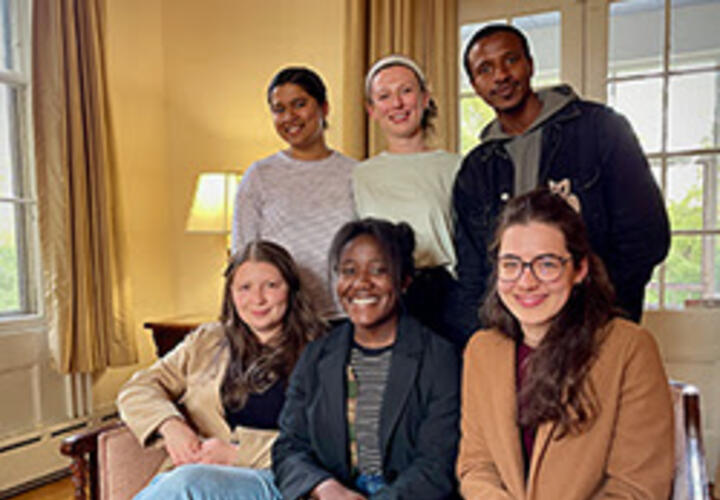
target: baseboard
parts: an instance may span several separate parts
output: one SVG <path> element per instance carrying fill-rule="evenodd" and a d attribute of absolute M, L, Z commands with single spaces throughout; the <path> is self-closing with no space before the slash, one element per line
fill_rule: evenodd
<path fill-rule="evenodd" d="M 99 409 L 92 415 L 59 423 L 19 435 L 8 437 L 0 441 L 0 499 L 9 497 L 68 474 L 70 459 L 60 454 L 60 444 L 65 438 L 87 429 L 104 423 L 117 417 L 117 411 L 113 404 Z"/>

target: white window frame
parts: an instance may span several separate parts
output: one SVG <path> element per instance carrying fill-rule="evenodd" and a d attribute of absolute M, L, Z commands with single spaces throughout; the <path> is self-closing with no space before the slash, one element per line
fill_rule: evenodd
<path fill-rule="evenodd" d="M 660 186 L 664 196 L 667 192 L 668 180 L 668 165 L 673 159 L 697 156 L 713 156 L 720 157 L 720 148 L 690 149 L 668 152 L 669 112 L 669 84 L 671 76 L 677 76 L 720 71 L 720 66 L 688 69 L 670 69 L 671 22 L 672 0 L 664 0 L 664 49 L 661 69 L 642 73 L 638 72 L 628 76 L 609 77 L 605 69 L 604 81 L 606 90 L 611 82 L 639 81 L 650 77 L 662 79 L 662 105 L 661 109 L 662 127 L 660 151 L 646 154 L 648 161 L 659 163 L 660 173 Z M 716 214 L 718 197 L 717 172 L 710 172 L 711 166 L 705 165 L 703 176 L 703 227 L 699 229 L 671 229 L 671 236 L 707 236 L 720 235 L 720 228 L 707 228 L 709 214 Z M 713 272 L 716 264 L 713 260 L 711 246 L 704 237 L 702 241 L 704 260 L 697 263 L 701 268 L 701 286 L 689 285 L 685 286 L 681 284 L 672 288 L 682 290 L 692 290 L 713 288 L 712 283 L 714 279 Z M 666 281 L 666 263 L 662 263 L 658 268 L 658 281 L 652 283 L 658 289 L 658 308 L 663 309 L 667 307 L 666 295 L 669 285 Z M 609 17 L 609 7 L 605 9 L 607 22 Z M 707 290 L 701 290 L 704 296 Z M 612 0 L 612 4 L 619 0 Z"/>

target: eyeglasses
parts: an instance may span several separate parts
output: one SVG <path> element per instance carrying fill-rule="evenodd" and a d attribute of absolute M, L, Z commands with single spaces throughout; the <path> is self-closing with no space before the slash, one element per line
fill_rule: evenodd
<path fill-rule="evenodd" d="M 563 257 L 553 254 L 540 254 L 527 262 L 516 256 L 510 255 L 500 256 L 498 260 L 498 278 L 500 281 L 509 282 L 517 281 L 522 275 L 526 267 L 530 269 L 533 275 L 538 281 L 545 282 L 551 282 L 557 280 L 563 273 L 565 264 L 570 261 L 570 257 Z"/>

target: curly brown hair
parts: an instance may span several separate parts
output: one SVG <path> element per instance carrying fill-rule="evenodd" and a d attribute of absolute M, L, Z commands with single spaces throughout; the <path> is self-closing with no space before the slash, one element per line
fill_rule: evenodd
<path fill-rule="evenodd" d="M 301 283 L 297 267 L 289 253 L 282 246 L 268 241 L 258 240 L 249 243 L 243 250 L 232 256 L 224 273 L 225 281 L 222 308 L 220 317 L 230 349 L 230 360 L 221 387 L 221 398 L 225 407 L 236 409 L 243 408 L 249 394 L 263 392 L 279 379 L 287 379 L 305 346 L 312 340 L 324 334 L 328 326 L 319 317 Z M 233 303 L 231 286 L 236 270 L 246 262 L 266 262 L 277 268 L 288 286 L 287 309 L 283 319 L 282 335 L 265 345 L 259 342 L 249 326 L 240 318 Z"/>
<path fill-rule="evenodd" d="M 546 421 L 559 422 L 559 438 L 569 432 L 576 432 L 591 424 L 599 409 L 594 389 L 587 376 L 605 335 L 605 327 L 618 312 L 614 307 L 614 292 L 602 261 L 592 252 L 583 219 L 562 197 L 542 188 L 515 198 L 508 203 L 499 219 L 494 240 L 490 246 L 490 254 L 496 263 L 501 239 L 505 231 L 511 226 L 539 222 L 553 226 L 562 232 L 574 266 L 578 269 L 583 259 L 587 259 L 588 273 L 583 282 L 575 285 L 567 301 L 560 311 L 551 321 L 548 331 L 528 360 L 526 380 L 519 394 L 519 400 L 524 409 L 519 424 L 525 427 L 535 427 Z M 481 311 L 485 325 L 496 330 L 518 342 L 523 342 L 523 333 L 519 322 L 502 302 L 497 291 L 497 271 L 495 265 L 487 297 Z"/>

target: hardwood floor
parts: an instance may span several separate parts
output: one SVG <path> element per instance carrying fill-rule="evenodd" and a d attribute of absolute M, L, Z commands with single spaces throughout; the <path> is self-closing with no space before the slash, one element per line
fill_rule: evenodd
<path fill-rule="evenodd" d="M 13 500 L 72 500 L 74 488 L 70 478 L 67 477 L 24 493 L 9 498 Z"/>

